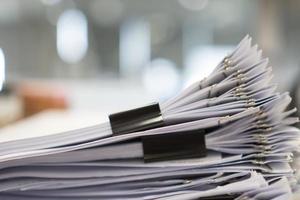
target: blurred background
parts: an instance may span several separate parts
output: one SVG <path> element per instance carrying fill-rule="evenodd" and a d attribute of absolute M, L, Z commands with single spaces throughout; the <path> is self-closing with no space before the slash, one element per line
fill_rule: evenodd
<path fill-rule="evenodd" d="M 275 81 L 279 83 L 279 91 L 289 90 L 295 98 L 295 104 L 300 96 L 298 91 L 300 70 L 300 1 L 294 0 L 279 1 L 275 0 L 254 0 L 250 1 L 236 0 L 226 1 L 220 0 L 72 0 L 0 0 L 0 126 L 4 126 L 46 110 L 52 111 L 53 124 L 66 120 L 72 122 L 70 126 L 87 121 L 99 122 L 109 113 L 159 100 L 163 101 L 191 83 L 208 75 L 213 69 L 234 47 L 247 34 L 253 37 L 253 42 L 258 44 L 263 49 L 264 55 L 269 57 L 275 73 Z"/>

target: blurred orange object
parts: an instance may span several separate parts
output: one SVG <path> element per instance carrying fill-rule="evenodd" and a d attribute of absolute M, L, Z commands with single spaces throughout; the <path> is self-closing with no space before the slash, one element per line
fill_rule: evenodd
<path fill-rule="evenodd" d="M 45 110 L 52 109 L 66 109 L 68 108 L 68 104 L 65 92 L 60 88 L 57 86 L 49 84 L 43 83 L 38 83 L 32 82 L 34 83 L 24 83 L 18 87 L 18 93 L 22 101 L 23 105 L 23 109 L 24 117 L 26 117 Z"/>

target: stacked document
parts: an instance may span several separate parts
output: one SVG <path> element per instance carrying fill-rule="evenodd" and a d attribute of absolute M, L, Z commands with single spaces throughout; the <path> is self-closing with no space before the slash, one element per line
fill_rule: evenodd
<path fill-rule="evenodd" d="M 296 112 L 296 108 L 289 108 L 291 98 L 288 93 L 278 93 L 275 85 L 271 83 L 272 69 L 268 64 L 268 59 L 263 57 L 257 45 L 252 45 L 250 36 L 246 36 L 231 54 L 225 57 L 209 76 L 195 83 L 174 97 L 165 102 L 152 104 L 130 110 L 112 114 L 106 123 L 65 132 L 25 138 L 2 140 L 0 144 L 0 199 L 27 200 L 43 199 L 47 200 L 70 199 L 75 200 L 92 199 L 170 199 L 187 200 L 191 199 L 216 200 L 232 199 L 243 200 L 251 199 L 270 200 L 284 200 L 293 199 L 293 194 L 299 190 L 298 177 L 295 161 L 300 150 L 300 130 L 292 126 L 299 118 L 291 116 Z"/>

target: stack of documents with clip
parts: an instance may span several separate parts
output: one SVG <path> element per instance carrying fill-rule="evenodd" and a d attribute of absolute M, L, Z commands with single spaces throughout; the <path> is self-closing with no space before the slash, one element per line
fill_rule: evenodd
<path fill-rule="evenodd" d="M 292 126 L 299 118 L 291 116 L 297 109 L 287 109 L 291 100 L 289 94 L 276 92 L 276 86 L 271 83 L 272 69 L 256 45 L 252 46 L 250 37 L 246 36 L 232 53 L 225 57 L 222 61 L 208 77 L 195 83 L 175 97 L 163 103 L 156 103 L 139 108 L 110 115 L 109 122 L 93 126 L 55 134 L 12 140 L 8 140 L 0 142 L 0 199 L 28 199 L 32 200 L 39 199 L 51 200 L 58 199 L 176 199 L 180 200 L 189 199 L 232 199 L 243 200 L 250 199 L 283 200 L 292 199 L 293 194 L 299 188 L 296 170 L 292 167 L 295 153 L 299 152 L 300 130 Z"/>

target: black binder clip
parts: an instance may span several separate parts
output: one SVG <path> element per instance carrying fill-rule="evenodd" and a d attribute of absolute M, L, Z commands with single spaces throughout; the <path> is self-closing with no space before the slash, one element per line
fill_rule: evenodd
<path fill-rule="evenodd" d="M 205 157 L 206 155 L 205 134 L 205 130 L 195 130 L 191 131 L 186 131 L 163 134 L 145 136 L 141 136 L 144 154 L 144 162 L 150 162 L 171 160 L 193 158 L 198 158 Z"/>
<path fill-rule="evenodd" d="M 117 113 L 109 115 L 109 118 L 113 134 L 116 135 L 126 134 L 128 133 L 150 129 L 158 127 L 163 126 L 163 120 L 160 108 L 158 103 L 153 103 L 153 104 L 146 106 L 137 108 L 130 110 Z"/>

